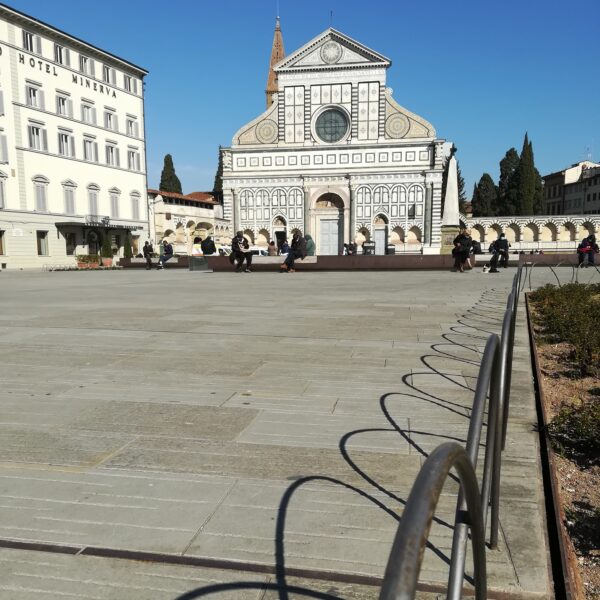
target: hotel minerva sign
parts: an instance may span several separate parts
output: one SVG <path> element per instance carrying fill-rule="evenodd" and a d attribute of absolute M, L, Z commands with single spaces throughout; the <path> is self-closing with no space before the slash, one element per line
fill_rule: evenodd
<path fill-rule="evenodd" d="M 60 66 L 58 71 L 57 66 L 46 61 L 32 56 L 28 56 L 20 51 L 18 54 L 18 63 L 28 65 L 33 69 L 59 77 Z M 75 73 L 71 73 L 72 83 L 78 84 L 86 88 L 100 93 L 112 98 L 117 98 L 116 91 L 107 85 L 94 81 Z M 0 44 L 0 57 L 4 50 Z"/>

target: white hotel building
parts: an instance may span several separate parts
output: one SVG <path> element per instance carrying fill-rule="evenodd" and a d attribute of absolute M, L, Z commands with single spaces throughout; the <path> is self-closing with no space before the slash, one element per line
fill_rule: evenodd
<path fill-rule="evenodd" d="M 0 268 L 37 268 L 47 264 L 75 264 L 75 254 L 97 254 L 105 234 L 110 236 L 114 252 L 122 254 L 125 237 L 129 234 L 135 252 L 140 243 L 148 238 L 147 190 L 145 155 L 143 79 L 147 71 L 131 63 L 0 3 Z"/>

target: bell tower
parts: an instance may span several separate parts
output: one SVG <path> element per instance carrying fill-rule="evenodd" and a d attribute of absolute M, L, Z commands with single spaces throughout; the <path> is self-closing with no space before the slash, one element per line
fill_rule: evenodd
<path fill-rule="evenodd" d="M 273 67 L 285 57 L 285 54 L 279 16 L 277 16 L 270 60 L 269 74 L 268 75 L 266 90 L 266 104 L 268 108 L 273 104 L 273 94 L 278 93 L 278 85 L 277 76 L 274 71 Z"/>

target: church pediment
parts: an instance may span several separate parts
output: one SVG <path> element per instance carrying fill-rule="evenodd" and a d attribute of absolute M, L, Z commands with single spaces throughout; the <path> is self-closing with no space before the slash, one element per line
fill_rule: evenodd
<path fill-rule="evenodd" d="M 364 67 L 382 67 L 386 68 L 391 65 L 391 61 L 382 55 L 372 50 L 339 32 L 330 28 L 311 41 L 276 65 L 274 70 L 278 73 L 284 72 L 320 69 L 332 69 Z"/>

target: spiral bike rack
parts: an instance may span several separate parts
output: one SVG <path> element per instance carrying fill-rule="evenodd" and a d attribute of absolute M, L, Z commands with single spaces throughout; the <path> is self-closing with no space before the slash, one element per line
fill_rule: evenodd
<path fill-rule="evenodd" d="M 452 468 L 456 468 L 460 481 L 460 489 L 457 502 L 447 595 L 448 600 L 461 599 L 468 538 L 471 531 L 476 600 L 483 600 L 487 597 L 485 548 L 488 513 L 491 513 L 489 543 L 491 548 L 496 548 L 498 541 L 501 456 L 505 446 L 509 410 L 512 364 L 517 309 L 524 267 L 520 264 L 514 277 L 503 320 L 501 336 L 493 334 L 488 337 L 481 363 L 472 408 L 466 449 L 455 443 L 444 443 L 437 447 L 424 463 L 411 491 L 390 553 L 379 600 L 409 600 L 415 597 L 419 574 L 432 521 L 442 488 Z M 489 396 L 488 421 L 482 480 L 478 485 L 475 473 L 486 405 Z"/>

